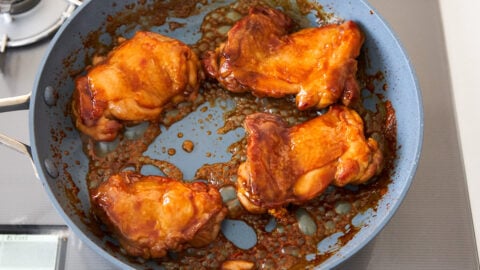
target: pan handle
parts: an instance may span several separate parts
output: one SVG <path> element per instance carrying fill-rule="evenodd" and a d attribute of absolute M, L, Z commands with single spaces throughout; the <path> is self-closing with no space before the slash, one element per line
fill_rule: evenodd
<path fill-rule="evenodd" d="M 31 93 L 28 94 L 14 97 L 4 98 L 0 99 L 0 113 L 13 111 L 20 110 L 25 110 L 29 109 L 29 105 Z M 0 133 L 0 144 L 3 144 L 8 147 L 19 152 L 28 156 L 32 160 L 31 148 L 30 146 L 12 138 Z"/>
<path fill-rule="evenodd" d="M 32 158 L 31 149 L 32 148 L 28 145 L 16 140 L 9 137 L 1 133 L 0 134 L 0 143 L 5 145 L 10 148 L 28 156 L 31 158 Z"/>
<path fill-rule="evenodd" d="M 0 113 L 5 112 L 7 112 L 19 110 L 25 110 L 29 109 L 29 105 L 31 94 L 31 93 L 28 94 L 14 97 L 4 98 L 0 99 Z"/>

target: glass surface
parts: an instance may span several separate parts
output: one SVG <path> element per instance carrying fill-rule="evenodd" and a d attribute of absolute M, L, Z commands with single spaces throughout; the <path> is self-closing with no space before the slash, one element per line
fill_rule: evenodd
<path fill-rule="evenodd" d="M 56 235 L 39 235 L 17 234 L 5 234 L 0 236 L 0 269 L 10 269 L 15 270 L 20 269 L 43 270 L 52 270 L 56 269 L 56 259 L 58 252 L 59 237 Z"/>
<path fill-rule="evenodd" d="M 31 226 L 25 225 L 21 226 L 15 225 L 11 226 L 3 225 L 0 228 L 0 270 L 50 270 L 63 269 L 64 265 L 65 250 L 67 237 L 67 230 L 65 226 Z"/>

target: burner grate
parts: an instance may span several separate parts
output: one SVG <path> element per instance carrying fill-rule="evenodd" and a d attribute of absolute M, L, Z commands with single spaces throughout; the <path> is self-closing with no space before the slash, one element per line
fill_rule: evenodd
<path fill-rule="evenodd" d="M 0 0 L 0 37 L 7 35 L 6 47 L 18 47 L 28 45 L 39 41 L 49 36 L 55 32 L 72 13 L 75 9 L 77 5 L 81 4 L 81 1 L 75 0 L 48 0 L 44 1 L 36 0 Z"/>
<path fill-rule="evenodd" d="M 13 15 L 20 14 L 32 9 L 33 8 L 41 1 L 39 0 L 0 0 L 0 13 L 7 13 Z"/>

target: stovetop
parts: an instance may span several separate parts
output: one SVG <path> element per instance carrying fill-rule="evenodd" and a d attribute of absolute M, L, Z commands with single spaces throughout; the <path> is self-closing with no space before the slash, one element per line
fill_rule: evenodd
<path fill-rule="evenodd" d="M 388 225 L 375 239 L 338 269 L 478 269 L 478 260 L 464 170 L 458 141 L 449 72 L 438 1 L 391 1 L 371 0 L 370 2 L 387 21 L 398 35 L 411 59 L 416 70 L 422 92 L 424 104 L 425 124 L 423 150 L 416 176 L 404 202 Z M 0 224 L 65 224 L 55 211 L 39 180 L 35 177 L 29 158 L 0 145 Z M 50 40 L 45 40 L 38 44 L 8 50 L 4 74 L 0 74 L 0 98 L 26 94 L 31 91 L 36 71 Z M 114 269 L 113 265 L 92 251 L 70 232 L 66 252 L 65 269 Z M 0 132 L 28 143 L 28 111 L 18 111 L 0 114 Z"/>

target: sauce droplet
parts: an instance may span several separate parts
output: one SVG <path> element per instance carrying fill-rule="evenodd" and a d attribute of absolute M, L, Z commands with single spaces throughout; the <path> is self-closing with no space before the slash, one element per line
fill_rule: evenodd
<path fill-rule="evenodd" d="M 173 148 L 169 148 L 168 151 L 168 155 L 172 156 L 176 154 L 176 150 Z"/>
<path fill-rule="evenodd" d="M 194 148 L 194 144 L 193 142 L 189 140 L 185 140 L 182 145 L 182 149 L 187 152 L 190 153 L 192 152 Z"/>

